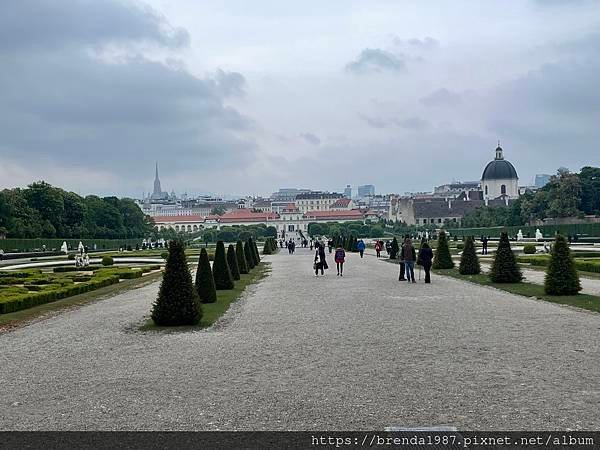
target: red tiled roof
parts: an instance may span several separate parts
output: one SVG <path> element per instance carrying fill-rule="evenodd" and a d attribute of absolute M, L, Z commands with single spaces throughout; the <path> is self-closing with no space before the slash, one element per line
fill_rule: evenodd
<path fill-rule="evenodd" d="M 269 212 L 253 212 L 252 210 L 244 208 L 240 208 L 226 213 L 220 217 L 220 222 L 224 223 L 233 222 L 244 221 L 242 222 L 255 221 L 260 222 L 270 220 L 274 220 L 279 218 L 279 215 L 277 213 Z"/>
<path fill-rule="evenodd" d="M 178 222 L 176 223 L 189 222 L 204 222 L 204 217 L 199 215 L 174 215 L 172 216 L 156 216 L 152 217 L 155 223 L 159 224 L 160 223 L 173 223 Z"/>
<path fill-rule="evenodd" d="M 364 218 L 364 214 L 359 210 L 344 210 L 340 211 L 309 211 L 304 214 L 304 218 L 327 219 L 354 219 L 361 220 Z"/>
<path fill-rule="evenodd" d="M 347 208 L 351 201 L 351 199 L 345 198 L 341 198 L 334 202 L 331 207 L 342 207 Z"/>

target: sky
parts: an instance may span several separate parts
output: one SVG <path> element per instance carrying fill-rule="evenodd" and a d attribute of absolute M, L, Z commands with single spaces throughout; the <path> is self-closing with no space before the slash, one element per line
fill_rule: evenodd
<path fill-rule="evenodd" d="M 224 0 L 21 0 L 0 5 L 0 188 L 24 186 L 39 179 L 78 193 L 140 197 L 152 189 L 155 162 L 159 164 L 163 189 L 180 193 L 230 195 L 267 195 L 281 187 L 300 187 L 341 192 L 346 185 L 374 184 L 378 193 L 429 191 L 441 183 L 478 180 L 500 139 L 505 157 L 515 165 L 522 185 L 531 185 L 536 173 L 554 173 L 560 166 L 576 171 L 586 165 L 600 165 L 600 0 L 373 0 L 304 0 L 300 2 Z"/>

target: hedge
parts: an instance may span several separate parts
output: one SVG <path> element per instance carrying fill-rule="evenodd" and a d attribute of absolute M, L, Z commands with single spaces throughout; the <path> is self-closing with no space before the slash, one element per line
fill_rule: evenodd
<path fill-rule="evenodd" d="M 6 239 L 0 239 L 0 248 L 6 252 L 13 251 L 28 251 L 34 249 L 41 249 L 45 244 L 47 250 L 55 249 L 59 251 L 64 241 L 71 249 L 77 249 L 79 242 L 86 246 L 92 251 L 96 243 L 96 250 L 109 250 L 118 249 L 124 245 L 133 247 L 137 244 L 141 246 L 142 238 L 136 239 L 61 239 L 57 238 L 51 239 L 24 239 L 8 238 Z"/>
<path fill-rule="evenodd" d="M 29 294 L 18 295 L 0 300 L 0 314 L 4 314 L 21 310 L 48 303 L 91 291 L 114 284 L 119 283 L 119 276 L 114 275 L 112 276 L 104 277 L 83 283 L 72 285 L 49 291 L 33 292 Z"/>
<path fill-rule="evenodd" d="M 55 267 L 53 270 L 54 273 L 77 272 L 82 271 L 94 271 L 99 269 L 103 267 L 101 266 L 96 265 L 94 266 L 90 265 L 90 266 L 85 267 L 65 266 L 59 267 Z"/>
<path fill-rule="evenodd" d="M 575 260 L 575 268 L 578 270 L 587 272 L 600 273 L 600 261 L 587 261 Z M 523 263 L 527 263 L 533 266 L 543 267 L 547 267 L 550 262 L 550 258 L 546 256 L 540 257 L 518 257 L 518 262 Z"/>
<path fill-rule="evenodd" d="M 507 232 L 511 239 L 515 237 L 520 229 L 524 236 L 530 235 L 531 238 L 535 238 L 536 229 L 539 229 L 546 239 L 550 238 L 554 238 L 557 232 L 565 236 L 576 235 L 592 236 L 596 237 L 600 236 L 600 223 L 584 223 L 582 224 L 559 224 L 555 225 L 525 226 L 490 227 L 466 228 L 450 228 L 445 230 L 454 236 L 470 236 L 468 235 L 479 236 L 484 235 L 492 237 L 499 237 L 502 232 Z"/>

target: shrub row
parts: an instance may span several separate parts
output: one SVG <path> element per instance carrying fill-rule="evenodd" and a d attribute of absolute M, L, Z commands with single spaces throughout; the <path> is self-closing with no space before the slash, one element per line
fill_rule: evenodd
<path fill-rule="evenodd" d="M 120 282 L 119 281 L 119 276 L 113 275 L 99 278 L 80 284 L 62 287 L 56 290 L 44 291 L 11 297 L 0 300 L 0 314 L 4 314 L 21 310 L 44 304 L 76 295 L 88 292 Z"/>

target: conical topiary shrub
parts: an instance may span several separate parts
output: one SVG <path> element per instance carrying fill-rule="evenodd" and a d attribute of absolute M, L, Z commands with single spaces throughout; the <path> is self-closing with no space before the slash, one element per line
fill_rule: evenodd
<path fill-rule="evenodd" d="M 240 273 L 237 260 L 237 256 L 233 244 L 229 244 L 227 252 L 227 259 L 228 263 L 231 273 L 233 280 L 240 280 Z"/>
<path fill-rule="evenodd" d="M 516 283 L 522 281 L 522 274 L 517 264 L 516 259 L 511 249 L 509 239 L 507 233 L 502 232 L 500 238 L 500 239 L 494 260 L 489 274 L 491 281 L 498 283 Z"/>
<path fill-rule="evenodd" d="M 253 253 L 250 246 L 249 241 L 246 241 L 244 245 L 244 252 L 246 259 L 248 269 L 251 270 L 255 267 L 255 265 Z"/>
<path fill-rule="evenodd" d="M 202 303 L 213 303 L 217 301 L 217 296 L 215 284 L 208 254 L 205 248 L 202 248 L 200 254 L 195 283 L 196 290 L 199 298 Z"/>
<path fill-rule="evenodd" d="M 400 249 L 399 244 L 396 238 L 397 237 L 394 237 L 391 244 L 390 251 L 390 259 L 396 259 Z"/>
<path fill-rule="evenodd" d="M 481 269 L 478 257 L 476 253 L 476 249 L 473 236 L 466 237 L 466 239 L 461 257 L 459 268 L 459 273 L 465 275 L 475 275 L 480 273 Z"/>
<path fill-rule="evenodd" d="M 581 286 L 577 270 L 566 239 L 561 235 L 557 235 L 552 249 L 550 262 L 546 273 L 544 286 L 546 294 L 553 295 L 575 295 L 581 290 Z"/>
<path fill-rule="evenodd" d="M 256 242 L 251 238 L 249 239 L 254 258 L 255 264 L 257 266 L 260 261 L 260 257 L 258 248 Z"/>
<path fill-rule="evenodd" d="M 244 246 L 241 240 L 238 240 L 236 244 L 236 255 L 240 274 L 245 274 L 249 273 L 248 265 L 247 262 L 244 250 Z"/>
<path fill-rule="evenodd" d="M 451 256 L 448 244 L 446 232 L 442 231 L 439 233 L 437 245 L 432 266 L 433 269 L 451 269 L 455 266 Z"/>
<path fill-rule="evenodd" d="M 264 244 L 263 251 L 263 255 L 268 255 L 272 254 L 272 250 L 270 245 L 270 241 L 268 240 L 266 240 Z"/>
<path fill-rule="evenodd" d="M 227 260 L 223 241 L 218 241 L 216 247 L 215 256 L 213 266 L 213 277 L 215 281 L 215 286 L 217 290 L 228 290 L 234 288 L 234 283 Z"/>
<path fill-rule="evenodd" d="M 157 298 L 153 306 L 151 317 L 156 325 L 163 326 L 195 325 L 201 320 L 202 312 L 198 297 L 194 287 L 187 263 L 183 242 L 179 240 L 170 241 L 165 269 Z"/>

